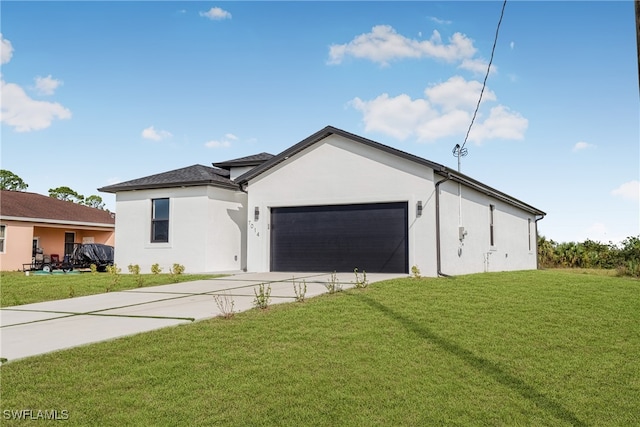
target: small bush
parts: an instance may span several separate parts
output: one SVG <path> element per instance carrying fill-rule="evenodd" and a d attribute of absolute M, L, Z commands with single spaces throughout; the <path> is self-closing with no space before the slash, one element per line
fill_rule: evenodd
<path fill-rule="evenodd" d="M 255 298 L 253 302 L 254 306 L 261 309 L 265 309 L 268 307 L 270 300 L 271 288 L 269 284 L 265 289 L 264 283 L 261 283 L 258 288 L 258 292 L 254 287 Z"/>
<path fill-rule="evenodd" d="M 105 289 L 106 292 L 110 292 L 116 288 L 120 281 L 121 276 L 120 278 L 121 269 L 117 267 L 117 265 L 113 264 L 115 265 L 107 265 L 106 268 L 107 271 L 110 276 L 110 281 L 106 288 Z"/>
<path fill-rule="evenodd" d="M 640 262 L 633 259 L 631 259 L 622 264 L 616 268 L 616 272 L 618 276 L 629 276 L 633 277 L 640 278 Z"/>
<path fill-rule="evenodd" d="M 362 277 L 360 277 L 357 267 L 354 270 L 355 278 L 356 276 L 355 287 L 358 289 L 362 289 L 368 287 L 369 283 L 367 278 L 366 275 L 366 271 L 363 270 Z"/>
<path fill-rule="evenodd" d="M 222 317 L 226 319 L 230 319 L 235 314 L 234 309 L 234 301 L 232 297 L 227 294 L 220 295 L 213 295 L 214 300 L 220 312 Z"/>
<path fill-rule="evenodd" d="M 128 269 L 129 273 L 133 274 L 135 278 L 135 281 L 137 285 L 137 287 L 142 287 L 144 284 L 144 279 L 142 275 L 140 275 L 140 266 L 136 264 L 134 265 L 129 264 Z"/>
<path fill-rule="evenodd" d="M 170 270 L 170 274 L 173 282 L 178 282 L 179 278 L 177 277 L 185 272 L 185 267 L 184 266 L 177 263 L 176 264 L 175 262 Z"/>
<path fill-rule="evenodd" d="M 342 291 L 342 284 L 340 284 L 337 278 L 336 272 L 335 271 L 331 274 L 330 278 L 325 285 L 326 288 L 329 294 L 331 294 Z"/>
<path fill-rule="evenodd" d="M 418 266 L 416 265 L 415 265 L 411 267 L 411 277 L 415 279 L 420 279 L 421 277 L 421 272 Z"/>
<path fill-rule="evenodd" d="M 92 274 L 97 274 L 97 265 L 95 264 L 90 264 L 90 269 Z"/>
<path fill-rule="evenodd" d="M 295 295 L 295 298 L 297 302 L 304 302 L 307 290 L 307 286 L 306 281 L 304 278 L 302 282 L 295 283 L 295 278 L 292 278 L 293 287 Z"/>
<path fill-rule="evenodd" d="M 159 274 L 162 272 L 162 268 L 160 267 L 158 263 L 156 263 L 151 266 L 151 273 L 155 275 Z"/>

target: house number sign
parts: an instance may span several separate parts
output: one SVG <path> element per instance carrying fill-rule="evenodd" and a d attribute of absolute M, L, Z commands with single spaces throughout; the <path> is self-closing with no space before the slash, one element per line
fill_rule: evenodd
<path fill-rule="evenodd" d="M 250 231 L 251 229 L 258 238 L 260 236 L 260 232 L 258 231 L 258 227 L 254 225 L 255 224 L 251 221 L 249 221 L 249 225 Z"/>

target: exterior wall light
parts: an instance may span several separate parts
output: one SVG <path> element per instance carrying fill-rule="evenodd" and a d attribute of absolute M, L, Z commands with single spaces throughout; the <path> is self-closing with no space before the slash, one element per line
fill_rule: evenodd
<path fill-rule="evenodd" d="M 416 207 L 416 215 L 417 217 L 421 217 L 423 209 L 422 201 L 418 201 Z"/>
<path fill-rule="evenodd" d="M 254 212 L 254 220 L 256 223 L 259 219 L 259 207 L 256 206 Z"/>

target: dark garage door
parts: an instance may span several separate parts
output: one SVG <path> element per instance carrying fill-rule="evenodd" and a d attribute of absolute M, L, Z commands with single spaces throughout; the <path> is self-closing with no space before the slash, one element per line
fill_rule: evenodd
<path fill-rule="evenodd" d="M 326 271 L 349 272 L 355 268 L 369 272 L 408 273 L 408 227 L 407 202 L 395 203 L 294 207 L 271 208 L 271 271 L 308 271 L 313 272 Z"/>

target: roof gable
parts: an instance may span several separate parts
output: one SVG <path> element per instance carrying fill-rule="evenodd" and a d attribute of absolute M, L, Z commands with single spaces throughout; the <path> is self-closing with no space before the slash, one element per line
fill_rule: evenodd
<path fill-rule="evenodd" d="M 238 186 L 229 177 L 229 171 L 222 169 L 197 164 L 191 166 L 136 179 L 100 188 L 98 190 L 104 192 L 111 193 L 115 193 L 119 191 L 125 191 L 146 189 L 209 185 L 237 190 Z"/>
<path fill-rule="evenodd" d="M 435 170 L 447 169 L 442 165 L 385 145 L 376 142 L 331 126 L 326 127 L 270 159 L 253 169 L 238 177 L 235 181 L 240 184 L 244 184 L 294 155 L 315 144 L 320 142 L 331 135 L 338 135 L 351 140 L 412 161 L 422 164 Z"/>
<path fill-rule="evenodd" d="M 535 215 L 546 215 L 543 211 L 536 208 L 465 175 L 440 164 L 385 145 L 331 126 L 327 126 L 324 128 L 240 176 L 235 181 L 241 186 L 245 185 L 251 180 L 288 159 L 292 156 L 315 144 L 320 142 L 331 135 L 338 135 L 347 139 L 378 149 L 391 155 L 397 156 L 430 168 L 437 174 L 455 182 L 461 183 L 482 193 L 498 199 L 531 213 Z"/>
<path fill-rule="evenodd" d="M 0 214 L 3 218 L 51 220 L 65 222 L 77 222 L 106 225 L 115 225 L 115 217 L 111 212 L 77 204 L 69 201 L 65 201 L 35 193 L 16 191 L 1 190 L 0 197 Z"/>

